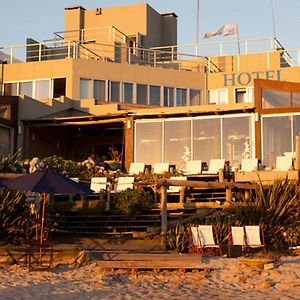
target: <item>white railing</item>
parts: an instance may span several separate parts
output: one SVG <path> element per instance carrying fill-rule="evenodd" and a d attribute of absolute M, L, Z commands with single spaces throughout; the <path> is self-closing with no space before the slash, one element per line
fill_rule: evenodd
<path fill-rule="evenodd" d="M 17 63 L 43 61 L 58 59 L 73 58 L 78 58 L 100 60 L 108 61 L 118 63 L 124 62 L 130 64 L 149 65 L 155 67 L 169 68 L 181 70 L 187 70 L 197 72 L 204 72 L 207 68 L 207 58 L 199 57 L 189 54 L 177 53 L 161 50 L 154 50 L 127 46 L 123 42 L 122 45 L 108 44 L 101 44 L 93 42 L 77 42 L 70 40 L 66 41 L 62 40 L 56 41 L 53 40 L 40 43 L 4 47 L 0 48 L 0 59 L 6 60 L 9 64 Z"/>

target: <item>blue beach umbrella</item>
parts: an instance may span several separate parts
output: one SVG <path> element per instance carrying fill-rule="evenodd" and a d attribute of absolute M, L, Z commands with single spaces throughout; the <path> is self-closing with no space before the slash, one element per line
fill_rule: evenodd
<path fill-rule="evenodd" d="M 87 187 L 74 181 L 55 172 L 48 169 L 38 170 L 33 173 L 27 174 L 23 176 L 3 182 L 4 187 L 11 189 L 36 192 L 44 195 L 43 199 L 42 212 L 41 228 L 40 241 L 40 264 L 41 262 L 42 252 L 43 234 L 44 222 L 45 210 L 45 206 L 47 194 L 64 194 L 68 195 L 83 194 L 93 194 L 93 191 Z"/>

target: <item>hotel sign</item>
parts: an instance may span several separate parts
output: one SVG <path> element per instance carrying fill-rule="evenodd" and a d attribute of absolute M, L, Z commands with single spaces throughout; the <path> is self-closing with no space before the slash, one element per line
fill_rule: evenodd
<path fill-rule="evenodd" d="M 248 86 L 253 80 L 254 79 L 259 79 L 276 80 L 280 80 L 281 74 L 281 70 L 269 70 L 265 71 L 245 72 L 240 73 L 224 74 L 224 86 L 237 86 L 235 85 L 244 86 Z"/>

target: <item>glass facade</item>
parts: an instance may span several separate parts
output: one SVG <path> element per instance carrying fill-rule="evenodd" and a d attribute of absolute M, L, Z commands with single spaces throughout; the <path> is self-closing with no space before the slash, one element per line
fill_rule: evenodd
<path fill-rule="evenodd" d="M 110 101 L 115 102 L 120 102 L 120 82 L 112 81 L 110 83 Z"/>
<path fill-rule="evenodd" d="M 19 95 L 26 95 L 24 96 L 32 97 L 33 95 L 33 82 L 31 81 L 27 82 L 20 82 L 19 85 Z"/>
<path fill-rule="evenodd" d="M 148 104 L 148 86 L 143 84 L 137 84 L 137 100 L 136 98 L 137 104 L 141 104 L 146 105 Z"/>
<path fill-rule="evenodd" d="M 204 118 L 172 119 L 164 120 L 160 121 L 160 129 L 153 126 L 157 122 L 147 121 L 136 121 L 135 158 L 137 162 L 144 161 L 161 162 L 154 160 L 163 158 L 163 161 L 171 164 L 175 164 L 178 169 L 184 168 L 186 160 L 200 160 L 208 162 L 212 159 L 224 158 L 230 161 L 232 165 L 236 165 L 245 157 L 254 157 L 254 141 L 252 133 L 254 129 L 254 115 L 247 114 L 243 116 L 203 117 Z M 148 141 L 154 141 L 148 146 L 144 143 L 145 147 L 141 147 L 141 143 L 139 139 L 143 140 L 146 137 Z M 151 154 L 154 148 L 155 158 Z M 158 130 L 162 131 L 158 135 Z"/>
<path fill-rule="evenodd" d="M 133 84 L 131 83 L 123 83 L 123 99 L 125 103 L 133 103 Z"/>
<path fill-rule="evenodd" d="M 160 106 L 160 86 L 150 86 L 150 105 L 159 106 Z"/>
<path fill-rule="evenodd" d="M 92 80 L 90 79 L 80 79 L 80 99 L 91 99 L 92 97 Z"/>
<path fill-rule="evenodd" d="M 163 122 L 159 121 L 157 122 L 137 122 L 135 126 L 135 162 L 144 162 L 152 165 L 157 162 L 162 162 L 162 147 L 163 143 L 162 139 L 163 135 L 162 136 L 163 130 Z"/>
<path fill-rule="evenodd" d="M 106 101 L 106 84 L 105 80 L 94 80 L 94 99 L 97 101 L 103 102 Z"/>
<path fill-rule="evenodd" d="M 50 98 L 50 80 L 37 80 L 36 82 L 35 99 L 45 99 Z"/>
<path fill-rule="evenodd" d="M 11 132 L 12 130 L 10 128 L 6 127 L 0 126 L 0 155 L 5 155 L 9 153 L 11 153 Z"/>
<path fill-rule="evenodd" d="M 291 92 L 284 91 L 280 91 L 268 89 L 262 89 L 262 107 L 265 108 L 270 108 L 287 107 L 291 107 Z"/>

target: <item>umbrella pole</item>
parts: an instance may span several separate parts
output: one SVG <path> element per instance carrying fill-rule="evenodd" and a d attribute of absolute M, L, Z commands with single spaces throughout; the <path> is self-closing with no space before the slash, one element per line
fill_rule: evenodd
<path fill-rule="evenodd" d="M 42 212 L 41 226 L 40 239 L 40 248 L 39 263 L 41 266 L 42 258 L 42 254 L 43 238 L 44 224 L 45 208 L 46 198 L 47 196 L 45 192 L 43 195 Z"/>

